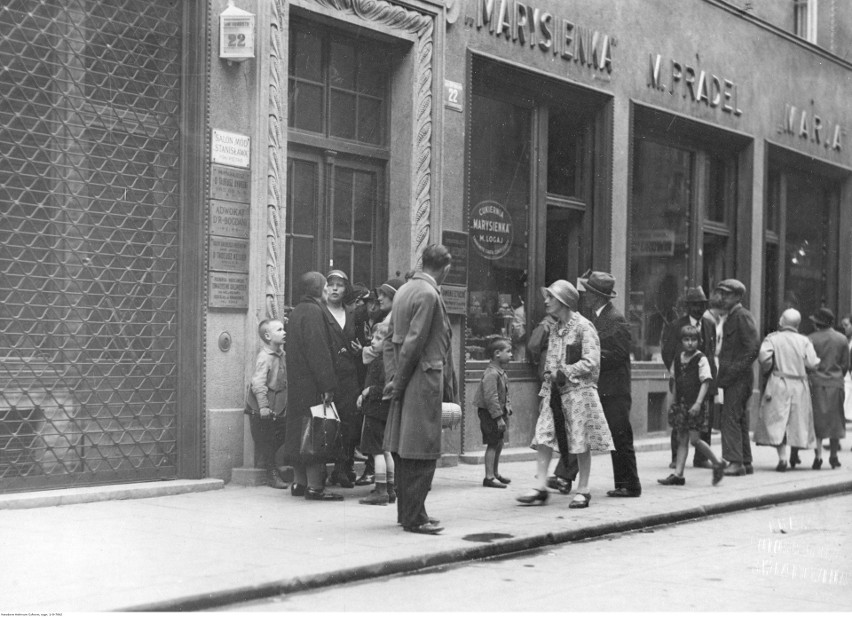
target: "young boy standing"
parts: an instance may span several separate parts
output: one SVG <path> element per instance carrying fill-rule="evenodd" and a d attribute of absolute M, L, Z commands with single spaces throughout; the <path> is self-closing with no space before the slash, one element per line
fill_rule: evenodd
<path fill-rule="evenodd" d="M 486 346 L 485 352 L 490 361 L 484 372 L 473 401 L 477 407 L 484 444 L 486 445 L 484 487 L 505 488 L 511 479 L 499 475 L 499 460 L 508 426 L 508 417 L 512 412 L 508 392 L 508 378 L 505 370 L 512 358 L 512 343 L 508 338 L 498 337 L 491 340 Z"/>
<path fill-rule="evenodd" d="M 255 367 L 247 394 L 246 413 L 250 414 L 250 428 L 255 447 L 255 465 L 266 470 L 268 486 L 279 489 L 286 489 L 289 485 L 281 479 L 274 459 L 276 451 L 284 442 L 285 423 L 284 419 L 287 397 L 287 388 L 286 365 L 283 347 L 286 336 L 283 322 L 279 320 L 262 320 L 258 327 L 258 334 L 263 344 L 258 354 Z"/>

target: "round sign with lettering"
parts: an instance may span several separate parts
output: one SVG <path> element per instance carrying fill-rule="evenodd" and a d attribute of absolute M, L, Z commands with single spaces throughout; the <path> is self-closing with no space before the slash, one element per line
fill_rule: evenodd
<path fill-rule="evenodd" d="M 513 226 L 511 216 L 507 209 L 496 201 L 487 200 L 479 203 L 472 209 L 470 225 L 470 237 L 473 245 L 484 258 L 491 260 L 497 260 L 505 256 L 511 248 L 513 236 Z"/>

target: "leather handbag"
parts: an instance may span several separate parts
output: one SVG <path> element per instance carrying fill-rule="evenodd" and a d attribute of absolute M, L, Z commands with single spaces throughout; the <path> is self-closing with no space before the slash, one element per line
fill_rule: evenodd
<path fill-rule="evenodd" d="M 317 405 L 310 408 L 311 416 L 302 420 L 302 430 L 300 446 L 300 456 L 334 459 L 340 458 L 342 452 L 341 424 L 334 403 Z"/>

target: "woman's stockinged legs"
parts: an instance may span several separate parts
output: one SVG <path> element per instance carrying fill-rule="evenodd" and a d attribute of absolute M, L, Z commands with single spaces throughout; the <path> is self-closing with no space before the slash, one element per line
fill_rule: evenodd
<path fill-rule="evenodd" d="M 788 459 L 787 448 L 787 444 L 783 444 L 776 446 L 777 453 L 779 462 L 786 462 Z"/>
<path fill-rule="evenodd" d="M 537 489 L 541 491 L 546 491 L 547 489 L 546 483 L 550 464 L 552 457 L 553 450 L 547 446 L 537 445 L 537 471 L 536 475 L 537 481 Z"/>
<path fill-rule="evenodd" d="M 590 476 L 591 462 L 592 457 L 590 449 L 576 455 L 579 469 L 577 491 L 579 493 L 588 493 L 588 484 Z"/>

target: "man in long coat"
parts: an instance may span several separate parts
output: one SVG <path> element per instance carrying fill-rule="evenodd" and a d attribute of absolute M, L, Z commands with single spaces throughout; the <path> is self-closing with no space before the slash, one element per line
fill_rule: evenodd
<path fill-rule="evenodd" d="M 397 455 L 396 477 L 398 492 L 398 519 L 405 530 L 414 533 L 435 534 L 444 529 L 426 514 L 425 502 L 441 452 L 442 401 L 457 401 L 451 352 L 451 331 L 449 318 L 439 288 L 450 268 L 451 255 L 443 245 L 430 245 L 424 250 L 422 258 L 423 268 L 398 290 L 394 298 L 391 314 L 389 335 L 385 342 L 386 392 L 393 400 L 384 435 L 384 449 Z"/>
<path fill-rule="evenodd" d="M 740 303 L 746 292 L 745 284 L 736 279 L 726 279 L 716 285 L 716 292 L 720 294 L 722 309 L 727 314 L 724 322 L 716 386 L 723 391 L 722 422 L 721 428 L 723 458 L 731 464 L 725 471 L 725 475 L 734 476 L 746 475 L 753 472 L 749 430 L 749 419 L 748 402 L 752 392 L 753 378 L 752 365 L 757 357 L 760 345 L 760 340 L 753 315 Z"/>
<path fill-rule="evenodd" d="M 807 374 L 819 365 L 819 359 L 810 340 L 797 332 L 802 318 L 799 311 L 791 308 L 784 311 L 780 317 L 778 330 L 767 335 L 759 349 L 758 360 L 762 373 L 768 375 L 760 402 L 754 440 L 756 444 L 776 447 L 779 459 L 776 471 L 785 471 L 788 465 L 787 446 L 794 448 L 811 448 L 816 444 L 811 406 L 811 396 Z"/>

